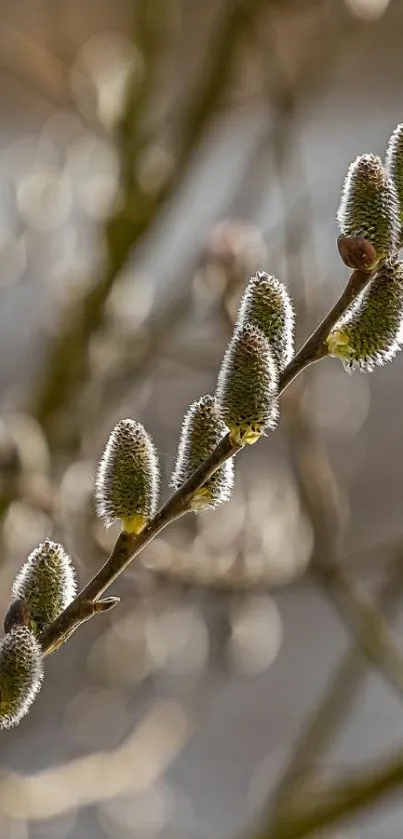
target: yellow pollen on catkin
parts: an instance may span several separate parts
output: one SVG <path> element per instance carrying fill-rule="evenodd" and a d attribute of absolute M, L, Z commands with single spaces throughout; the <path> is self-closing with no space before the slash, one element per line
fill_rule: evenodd
<path fill-rule="evenodd" d="M 349 338 L 347 334 L 341 330 L 334 330 L 328 337 L 326 342 L 328 346 L 328 350 L 330 355 L 339 357 L 347 360 L 351 354 L 351 349 L 349 345 Z"/>
<path fill-rule="evenodd" d="M 148 520 L 143 514 L 138 514 L 131 517 L 126 518 L 122 519 L 122 525 L 123 529 L 126 533 L 131 534 L 138 535 L 144 528 Z"/>

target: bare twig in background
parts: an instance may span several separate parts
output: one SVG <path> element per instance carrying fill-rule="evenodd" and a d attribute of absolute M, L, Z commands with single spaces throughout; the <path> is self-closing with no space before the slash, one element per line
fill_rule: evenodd
<path fill-rule="evenodd" d="M 156 65 L 158 59 L 161 34 L 161 22 L 158 17 L 159 0 L 153 0 L 148 6 L 140 4 L 135 22 L 136 40 L 142 55 L 144 71 L 140 80 L 136 68 L 128 83 L 123 111 L 115 132 L 120 171 L 119 194 L 117 202 L 105 223 L 102 235 L 106 245 L 106 262 L 101 275 L 66 316 L 65 324 L 61 326 L 49 355 L 49 365 L 33 405 L 33 412 L 50 437 L 53 423 L 61 407 L 67 405 L 72 390 L 81 385 L 85 376 L 87 347 L 91 335 L 101 323 L 104 304 L 119 272 L 124 264 L 137 236 L 145 229 L 156 208 L 153 198 L 143 195 L 135 178 L 136 157 L 141 146 L 140 139 L 145 112 L 155 79 Z"/>
<path fill-rule="evenodd" d="M 302 499 L 314 526 L 315 534 L 315 549 L 311 565 L 311 572 L 334 604 L 364 653 L 385 674 L 397 693 L 401 698 L 403 683 L 403 675 L 401 658 L 387 625 L 376 607 L 352 573 L 339 563 L 337 549 L 337 516 L 331 494 L 328 489 L 332 474 L 327 458 L 302 410 L 297 411 L 298 432 L 295 427 L 291 440 L 298 434 L 298 443 L 295 447 L 295 461 L 297 465 L 297 475 Z"/>
<path fill-rule="evenodd" d="M 159 37 L 163 4 L 158 0 L 153 0 L 152 4 L 141 4 L 144 16 L 140 46 L 144 55 L 145 72 L 142 83 L 129 86 L 128 94 L 117 135 L 121 174 L 121 199 L 105 225 L 104 233 L 107 249 L 106 265 L 101 276 L 75 308 L 58 334 L 50 355 L 49 366 L 32 411 L 50 437 L 57 432 L 57 412 L 68 405 L 76 389 L 85 381 L 88 345 L 91 335 L 101 326 L 104 306 L 116 278 L 140 238 L 150 226 L 155 217 L 182 182 L 195 149 L 216 110 L 227 84 L 232 67 L 232 59 L 243 33 L 245 8 L 242 2 L 228 4 L 213 43 L 209 45 L 209 63 L 203 70 L 203 82 L 197 92 L 193 91 L 184 114 L 180 118 L 180 137 L 173 174 L 154 195 L 144 195 L 135 177 L 135 166 L 145 109 L 152 84 L 156 57 L 154 51 L 155 39 Z M 248 6 L 248 14 L 264 6 L 261 0 L 253 0 Z"/>
<path fill-rule="evenodd" d="M 394 757 L 390 758 L 382 764 L 378 761 L 368 769 L 360 772 L 349 779 L 337 784 L 332 787 L 326 800 L 311 808 L 308 812 L 304 812 L 292 819 L 287 823 L 283 823 L 277 828 L 272 829 L 271 825 L 255 833 L 254 839 L 302 839 L 317 833 L 320 829 L 331 826 L 338 822 L 343 821 L 348 817 L 364 810 L 371 808 L 381 800 L 397 792 L 403 786 L 403 752 L 398 752 Z"/>
<path fill-rule="evenodd" d="M 66 84 L 66 67 L 53 50 L 48 50 L 45 44 L 41 44 L 3 19 L 0 22 L 0 34 L 2 45 L 0 67 L 2 75 L 6 73 L 12 80 L 16 80 L 35 94 L 53 104 L 61 106 L 69 100 L 69 90 Z"/>
<path fill-rule="evenodd" d="M 272 828 L 276 829 L 297 809 L 307 783 L 315 771 L 315 762 L 329 747 L 350 709 L 359 688 L 368 670 L 367 662 L 359 648 L 354 645 L 342 658 L 325 689 L 324 694 L 308 719 L 303 722 L 301 735 L 292 750 L 285 769 L 270 805 L 272 824 Z M 390 621 L 401 601 L 403 577 L 401 563 L 401 552 L 397 557 L 393 559 L 377 598 L 378 606 Z"/>

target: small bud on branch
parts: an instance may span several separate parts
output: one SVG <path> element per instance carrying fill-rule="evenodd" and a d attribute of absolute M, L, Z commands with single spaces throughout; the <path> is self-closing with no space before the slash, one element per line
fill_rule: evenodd
<path fill-rule="evenodd" d="M 290 361 L 294 351 L 294 313 L 290 298 L 285 287 L 279 280 L 263 271 L 259 271 L 250 280 L 243 295 L 240 305 L 236 326 L 243 327 L 250 324 L 260 329 L 268 341 L 280 373 Z"/>
<path fill-rule="evenodd" d="M 171 479 L 171 485 L 177 490 L 191 474 L 204 462 L 227 432 L 226 426 L 214 397 L 207 395 L 202 397 L 191 405 L 184 419 L 181 432 L 175 469 Z M 192 510 L 197 511 L 215 508 L 221 503 L 230 499 L 234 481 L 234 468 L 232 460 L 227 460 L 204 485 L 196 490 L 191 501 Z"/>
<path fill-rule="evenodd" d="M 30 623 L 30 619 L 25 602 L 22 599 L 18 598 L 11 602 L 4 618 L 3 624 L 5 633 L 9 632 L 16 626 L 25 626 L 29 627 Z"/>
<path fill-rule="evenodd" d="M 33 550 L 17 575 L 12 586 L 12 594 L 16 601 L 20 600 L 24 603 L 30 629 L 36 634 L 43 632 L 61 613 L 75 597 L 77 587 L 74 568 L 70 557 L 61 544 L 47 539 Z M 15 605 L 11 604 L 10 610 L 16 609 Z"/>
<path fill-rule="evenodd" d="M 385 164 L 386 170 L 393 183 L 397 193 L 399 204 L 400 229 L 399 242 L 401 246 L 403 239 L 403 232 L 402 228 L 403 224 L 403 124 L 399 124 L 391 136 L 388 144 Z"/>
<path fill-rule="evenodd" d="M 0 642 L 0 729 L 9 728 L 19 723 L 22 718 L 29 710 L 41 686 L 43 678 L 43 667 L 40 647 L 34 635 L 28 628 L 20 626 L 12 629 Z"/>
<path fill-rule="evenodd" d="M 395 251 L 398 247 L 400 231 L 400 214 L 397 192 L 391 180 L 387 174 L 379 157 L 371 154 L 365 154 L 356 158 L 350 166 L 344 185 L 338 213 L 338 219 L 342 236 L 339 240 L 339 251 L 342 258 L 350 268 L 365 270 L 374 269 L 377 263 Z M 367 249 L 361 257 L 357 244 L 349 245 L 348 240 L 350 238 L 368 240 L 374 250 Z"/>
<path fill-rule="evenodd" d="M 218 378 L 216 397 L 232 439 L 238 445 L 253 444 L 267 431 L 275 427 L 278 416 L 278 369 L 270 345 L 261 331 L 252 325 L 247 325 L 234 333 L 224 356 Z"/>
<path fill-rule="evenodd" d="M 124 419 L 117 424 L 111 433 L 99 466 L 96 482 L 97 513 L 108 527 L 117 520 L 122 521 L 123 529 L 129 533 L 139 533 L 156 511 L 159 485 L 159 470 L 157 454 L 153 442 L 142 424 L 130 419 Z"/>
<path fill-rule="evenodd" d="M 348 236 L 340 234 L 337 240 L 337 244 L 338 250 L 343 262 L 350 267 L 358 270 L 370 272 L 378 260 L 377 253 L 371 242 L 361 236 Z"/>

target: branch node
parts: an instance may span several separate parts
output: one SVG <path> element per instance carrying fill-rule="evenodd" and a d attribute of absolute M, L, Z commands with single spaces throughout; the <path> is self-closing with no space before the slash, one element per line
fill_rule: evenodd
<path fill-rule="evenodd" d="M 101 600 L 97 600 L 93 602 L 93 615 L 110 611 L 116 607 L 120 602 L 120 598 L 112 596 Z"/>

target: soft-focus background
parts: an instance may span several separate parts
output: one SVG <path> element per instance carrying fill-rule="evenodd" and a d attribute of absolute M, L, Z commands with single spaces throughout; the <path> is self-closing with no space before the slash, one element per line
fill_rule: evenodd
<path fill-rule="evenodd" d="M 258 267 L 286 281 L 296 304 L 299 343 L 342 290 L 348 272 L 337 257 L 335 216 L 345 169 L 358 152 L 383 153 L 390 132 L 403 118 L 403 7 L 400 0 L 112 0 L 0 0 L 0 598 L 5 611 L 14 574 L 30 550 L 48 534 L 62 540 L 74 557 L 83 583 L 104 560 L 116 534 L 102 529 L 93 512 L 93 475 L 106 438 L 115 420 L 129 415 L 145 423 L 160 451 L 166 496 L 182 418 L 189 402 L 212 389 L 242 288 Z M 165 532 L 112 589 L 123 597 L 119 609 L 84 626 L 47 665 L 44 687 L 31 713 L 17 729 L 0 734 L 0 839 L 158 839 L 215 839 L 236 835 L 253 823 L 286 767 L 293 745 L 353 642 L 331 603 L 306 571 L 312 554 L 324 551 L 351 565 L 366 585 L 383 590 L 384 601 L 398 621 L 399 561 L 403 554 L 402 491 L 403 358 L 370 376 L 345 374 L 336 360 L 327 360 L 292 386 L 282 401 L 282 429 L 237 459 L 236 497 L 217 512 L 189 518 Z M 381 676 L 352 656 L 340 682 L 343 712 L 327 733 L 302 795 L 313 794 L 352 768 L 374 766 L 398 744 L 403 708 Z M 400 839 L 403 810 L 398 798 L 325 833 L 327 839 Z"/>

